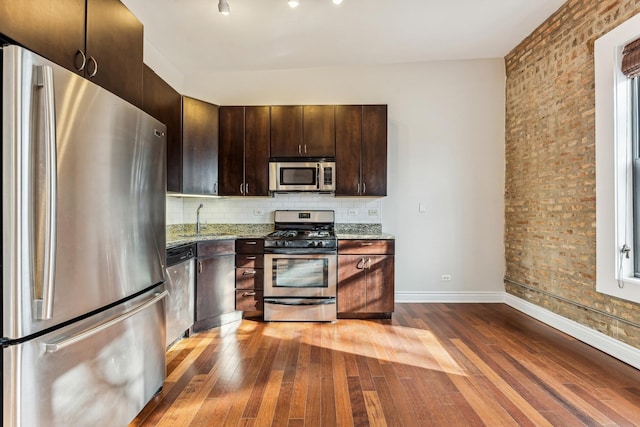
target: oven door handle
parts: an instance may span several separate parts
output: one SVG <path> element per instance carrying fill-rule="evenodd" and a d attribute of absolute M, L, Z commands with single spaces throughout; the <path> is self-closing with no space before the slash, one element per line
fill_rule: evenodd
<path fill-rule="evenodd" d="M 335 304 L 336 302 L 335 298 L 308 299 L 284 299 L 264 298 L 264 303 L 274 304 L 278 305 L 299 306 L 303 306 L 326 305 Z"/>
<path fill-rule="evenodd" d="M 264 252 L 265 254 L 284 255 L 333 255 L 337 254 L 336 249 L 332 248 L 325 248 L 327 249 L 319 248 L 310 248 L 288 249 L 279 249 L 265 248 Z"/>

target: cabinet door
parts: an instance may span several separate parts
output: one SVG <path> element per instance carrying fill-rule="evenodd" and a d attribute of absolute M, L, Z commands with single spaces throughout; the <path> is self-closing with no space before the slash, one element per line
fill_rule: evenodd
<path fill-rule="evenodd" d="M 49 1 L 33 0 L 1 0 L 0 5 L 0 32 L 9 38 L 44 57 L 72 71 L 77 72 L 76 57 L 78 50 L 85 50 L 85 0 L 53 0 Z"/>
<path fill-rule="evenodd" d="M 367 308 L 366 277 L 364 267 L 366 257 L 358 255 L 338 255 L 338 274 L 337 297 L 337 313 L 365 313 Z"/>
<path fill-rule="evenodd" d="M 219 167 L 219 195 L 236 196 L 243 195 L 244 189 L 244 111 L 244 107 L 240 106 L 223 107 L 219 109 L 220 128 L 219 131 L 220 140 Z"/>
<path fill-rule="evenodd" d="M 367 284 L 366 293 L 366 312 L 371 313 L 390 313 L 394 311 L 394 257 L 382 255 L 367 255 L 366 268 L 366 280 Z"/>
<path fill-rule="evenodd" d="M 181 192 L 182 170 L 182 116 L 181 95 L 160 77 L 148 66 L 144 65 L 143 86 L 143 110 L 154 117 L 159 120 L 167 126 L 167 191 L 177 192 Z"/>
<path fill-rule="evenodd" d="M 95 63 L 88 60 L 86 74 L 92 81 L 137 106 L 142 107 L 143 75 L 143 25 L 119 0 L 87 0 L 86 13 L 86 53 L 89 58 L 95 58 Z M 59 9 L 59 13 L 68 14 L 67 10 Z M 95 70 L 95 77 L 90 76 Z"/>
<path fill-rule="evenodd" d="M 362 123 L 362 106 L 358 105 L 336 106 L 335 115 L 336 145 L 336 196 L 355 196 L 359 195 L 360 186 Z"/>
<path fill-rule="evenodd" d="M 362 176 L 361 181 L 362 189 L 361 194 L 365 196 L 387 196 L 387 105 L 363 105 L 362 124 Z"/>
<path fill-rule="evenodd" d="M 215 257 L 197 259 L 195 318 L 195 322 L 201 322 L 235 310 L 235 279 L 234 254 Z"/>
<path fill-rule="evenodd" d="M 303 142 L 302 155 L 312 157 L 335 157 L 336 144 L 335 139 L 335 107 L 331 105 L 323 106 L 303 106 Z"/>
<path fill-rule="evenodd" d="M 303 111 L 302 106 L 271 106 L 271 157 L 298 157 L 302 155 L 302 142 L 303 134 L 302 123 Z"/>
<path fill-rule="evenodd" d="M 270 110 L 268 106 L 247 106 L 245 109 L 245 140 L 244 144 L 245 164 L 245 195 L 252 196 L 268 196 L 269 173 L 268 169 L 270 137 Z"/>
<path fill-rule="evenodd" d="M 183 97 L 183 147 L 182 151 L 183 157 L 183 187 L 182 192 L 186 194 L 194 194 L 213 195 L 217 194 L 218 166 L 218 106 L 209 103 L 188 97 Z"/>

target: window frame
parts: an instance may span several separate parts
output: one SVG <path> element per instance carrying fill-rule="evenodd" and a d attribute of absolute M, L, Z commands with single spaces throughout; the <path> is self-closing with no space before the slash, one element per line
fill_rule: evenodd
<path fill-rule="evenodd" d="M 640 258 L 640 248 L 634 252 L 633 235 L 633 215 L 632 120 L 632 101 L 631 80 L 624 75 L 620 68 L 622 60 L 622 50 L 626 44 L 640 37 L 640 13 L 596 40 L 594 52 L 595 76 L 596 184 L 596 290 L 601 293 L 640 303 L 640 278 L 634 277 L 634 260 L 637 252 Z M 630 258 L 626 258 L 622 250 L 624 243 L 631 247 Z"/>

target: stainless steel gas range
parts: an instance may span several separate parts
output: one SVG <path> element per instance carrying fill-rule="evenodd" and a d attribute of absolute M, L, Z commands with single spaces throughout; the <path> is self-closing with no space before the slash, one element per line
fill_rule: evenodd
<path fill-rule="evenodd" d="M 337 240 L 335 234 L 335 212 L 328 210 L 302 211 L 295 210 L 279 210 L 275 212 L 275 231 L 265 238 L 264 250 L 265 254 L 264 307 L 264 320 L 269 321 L 335 321 L 337 316 L 336 308 L 337 260 Z"/>

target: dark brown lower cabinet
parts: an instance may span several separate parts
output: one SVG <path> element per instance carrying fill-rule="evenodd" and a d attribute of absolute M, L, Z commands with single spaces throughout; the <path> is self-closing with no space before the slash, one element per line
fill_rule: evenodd
<path fill-rule="evenodd" d="M 260 239 L 236 239 L 235 278 L 235 309 L 242 312 L 244 317 L 261 317 L 263 314 L 263 294 L 264 272 L 264 240 Z"/>
<path fill-rule="evenodd" d="M 394 295 L 394 240 L 340 240 L 338 244 L 338 280 L 337 305 L 338 317 L 344 318 L 355 317 L 390 317 L 394 309 L 395 300 Z"/>
<path fill-rule="evenodd" d="M 225 240 L 221 241 L 209 241 L 197 243 L 196 264 L 196 284 L 195 319 L 193 330 L 197 332 L 221 325 L 239 319 L 242 314 L 235 311 L 235 250 L 234 240 Z"/>

